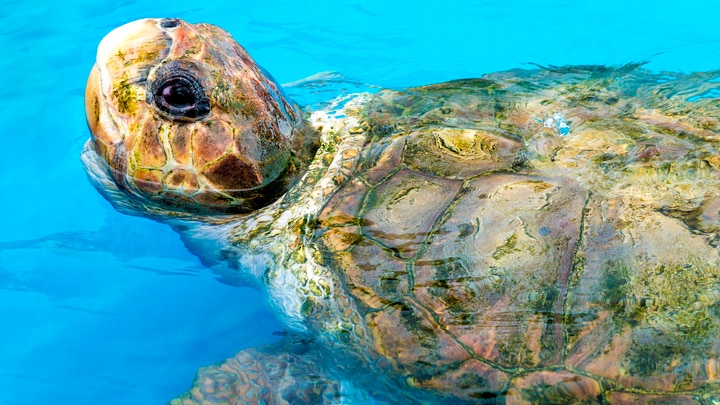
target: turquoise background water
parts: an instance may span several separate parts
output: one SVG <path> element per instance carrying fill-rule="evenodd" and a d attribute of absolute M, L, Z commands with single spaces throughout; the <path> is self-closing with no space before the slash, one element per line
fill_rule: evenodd
<path fill-rule="evenodd" d="M 99 40 L 114 27 L 141 17 L 179 17 L 192 22 L 209 22 L 225 27 L 280 82 L 287 83 L 324 71 L 336 71 L 352 79 L 380 86 L 400 87 L 479 75 L 492 71 L 541 64 L 616 64 L 649 59 L 649 69 L 693 71 L 720 68 L 719 2 L 711 1 L 456 1 L 268 2 L 246 1 L 90 1 L 50 2 L 34 0 L 0 4 L 0 192 L 0 404 L 151 404 L 162 403 L 187 389 L 197 368 L 228 357 L 240 349 L 276 339 L 272 332 L 282 330 L 255 291 L 219 284 L 182 245 L 176 235 L 165 226 L 116 213 L 87 183 L 77 155 L 88 135 L 83 112 L 83 89 Z"/>

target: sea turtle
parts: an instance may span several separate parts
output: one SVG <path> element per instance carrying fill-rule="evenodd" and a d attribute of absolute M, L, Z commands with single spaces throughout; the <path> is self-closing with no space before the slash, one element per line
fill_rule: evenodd
<path fill-rule="evenodd" d="M 302 112 L 229 34 L 216 26 L 173 19 L 144 19 L 117 28 L 102 39 L 86 90 L 87 121 L 92 135 L 81 156 L 92 184 L 120 211 L 164 221 L 178 231 L 189 249 L 225 281 L 261 288 L 287 328 L 283 342 L 244 350 L 224 363 L 201 369 L 190 391 L 172 403 L 611 403 L 720 403 L 720 131 L 719 72 L 689 74 L 648 72 L 640 63 L 621 66 L 532 67 L 415 88 L 346 94 L 316 111 Z"/>

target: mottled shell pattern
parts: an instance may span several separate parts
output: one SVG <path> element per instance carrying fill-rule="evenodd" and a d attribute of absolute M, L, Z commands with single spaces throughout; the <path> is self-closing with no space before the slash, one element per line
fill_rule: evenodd
<path fill-rule="evenodd" d="M 451 398 L 470 401 L 503 397 L 511 403 L 562 403 L 579 401 L 625 403 L 649 400 L 698 403 L 720 401 L 720 217 L 720 100 L 716 97 L 720 72 L 690 75 L 651 74 L 634 64 L 617 68 L 585 67 L 506 72 L 399 92 L 383 91 L 365 104 L 361 116 L 369 135 L 355 174 L 331 199 L 322 211 L 315 233 L 325 266 L 336 269 L 365 327 L 355 339 L 371 345 L 410 386 L 441 392 Z M 315 300 L 308 313 L 320 305 Z"/>
<path fill-rule="evenodd" d="M 166 65 L 188 70 L 180 40 L 159 28 L 166 24 L 206 45 L 228 34 L 209 26 L 146 19 L 147 31 L 173 45 L 169 51 L 159 44 L 153 60 L 127 78 L 137 93 L 126 106 L 119 90 L 123 58 L 143 59 L 131 44 L 146 26 L 136 26 L 111 46 L 102 45 L 97 60 L 118 70 L 94 69 L 88 89 L 88 115 L 94 138 L 93 149 L 131 196 L 154 206 L 154 214 L 197 211 L 213 222 L 202 194 L 209 191 L 238 200 L 211 199 L 209 207 L 223 207 L 219 200 L 251 212 L 219 220 L 223 224 L 197 225 L 193 237 L 226 237 L 229 245 L 207 255 L 239 260 L 262 280 L 272 301 L 291 330 L 309 335 L 322 350 L 331 376 L 351 375 L 359 386 L 372 387 L 399 401 L 423 400 L 439 403 L 502 401 L 509 403 L 718 403 L 720 397 L 720 110 L 718 72 L 691 74 L 652 74 L 636 64 L 612 68 L 594 66 L 511 71 L 424 87 L 348 97 L 310 117 L 321 143 L 314 158 L 308 157 L 315 148 L 313 133 L 291 106 L 272 95 L 281 93 L 234 44 L 243 74 L 232 76 L 245 91 L 268 92 L 233 105 L 255 105 L 252 114 L 222 112 L 222 97 L 207 93 L 209 112 L 179 119 L 147 97 L 178 99 L 153 83 Z M 260 396 L 250 384 L 232 386 L 247 369 L 225 364 L 202 372 L 186 401 Z M 302 155 L 296 179 L 257 205 L 227 191 L 213 177 L 227 158 L 252 174 L 232 180 L 230 189 L 255 190 L 282 177 L 279 161 L 289 161 Z M 242 117 L 235 126 L 219 125 L 218 133 L 234 134 L 214 155 L 201 144 L 216 132 L 207 126 L 230 121 L 229 116 Z M 195 49 L 204 66 L 216 66 L 225 42 L 213 42 L 214 48 Z M 174 145 L 191 121 L 188 155 L 201 154 L 182 163 L 182 149 Z M 199 186 L 174 186 L 173 175 L 180 169 L 193 174 Z M 277 132 L 262 139 L 256 122 L 274 124 Z M 97 97 L 115 100 L 110 107 L 95 107 Z M 157 130 L 139 131 L 148 122 L 157 123 Z M 196 119 L 201 114 L 219 114 L 211 119 Z M 99 163 L 89 155 L 90 171 Z"/>

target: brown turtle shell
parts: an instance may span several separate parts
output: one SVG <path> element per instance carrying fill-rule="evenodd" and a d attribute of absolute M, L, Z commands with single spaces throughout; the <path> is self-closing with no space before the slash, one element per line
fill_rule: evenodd
<path fill-rule="evenodd" d="M 688 403 L 720 399 L 720 260 L 718 242 L 720 195 L 720 156 L 718 152 L 720 102 L 712 96 L 719 75 L 652 75 L 633 64 L 618 68 L 587 67 L 504 72 L 476 79 L 377 94 L 361 114 L 369 134 L 356 174 L 328 201 L 319 218 L 315 236 L 326 266 L 337 269 L 372 338 L 371 357 L 387 359 L 397 373 L 411 385 L 459 400 L 488 400 L 502 396 L 510 403 L 563 403 L 575 401 L 621 403 L 653 402 Z"/>

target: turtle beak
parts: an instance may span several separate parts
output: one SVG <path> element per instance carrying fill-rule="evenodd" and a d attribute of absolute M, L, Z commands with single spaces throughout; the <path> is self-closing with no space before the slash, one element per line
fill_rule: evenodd
<path fill-rule="evenodd" d="M 96 62 L 89 75 L 85 95 L 86 114 L 88 125 L 98 152 L 106 159 L 112 159 L 111 149 L 123 142 L 129 131 L 128 124 L 137 118 L 132 116 L 133 108 L 126 108 L 130 104 L 142 104 L 145 98 L 145 84 L 149 71 L 169 55 L 172 39 L 168 32 L 174 27 L 164 28 L 163 24 L 169 26 L 176 26 L 186 23 L 176 19 L 155 19 L 143 19 L 128 23 L 113 30 L 102 39 L 97 49 Z M 132 88 L 132 92 L 127 95 L 119 93 L 121 88 Z"/>

